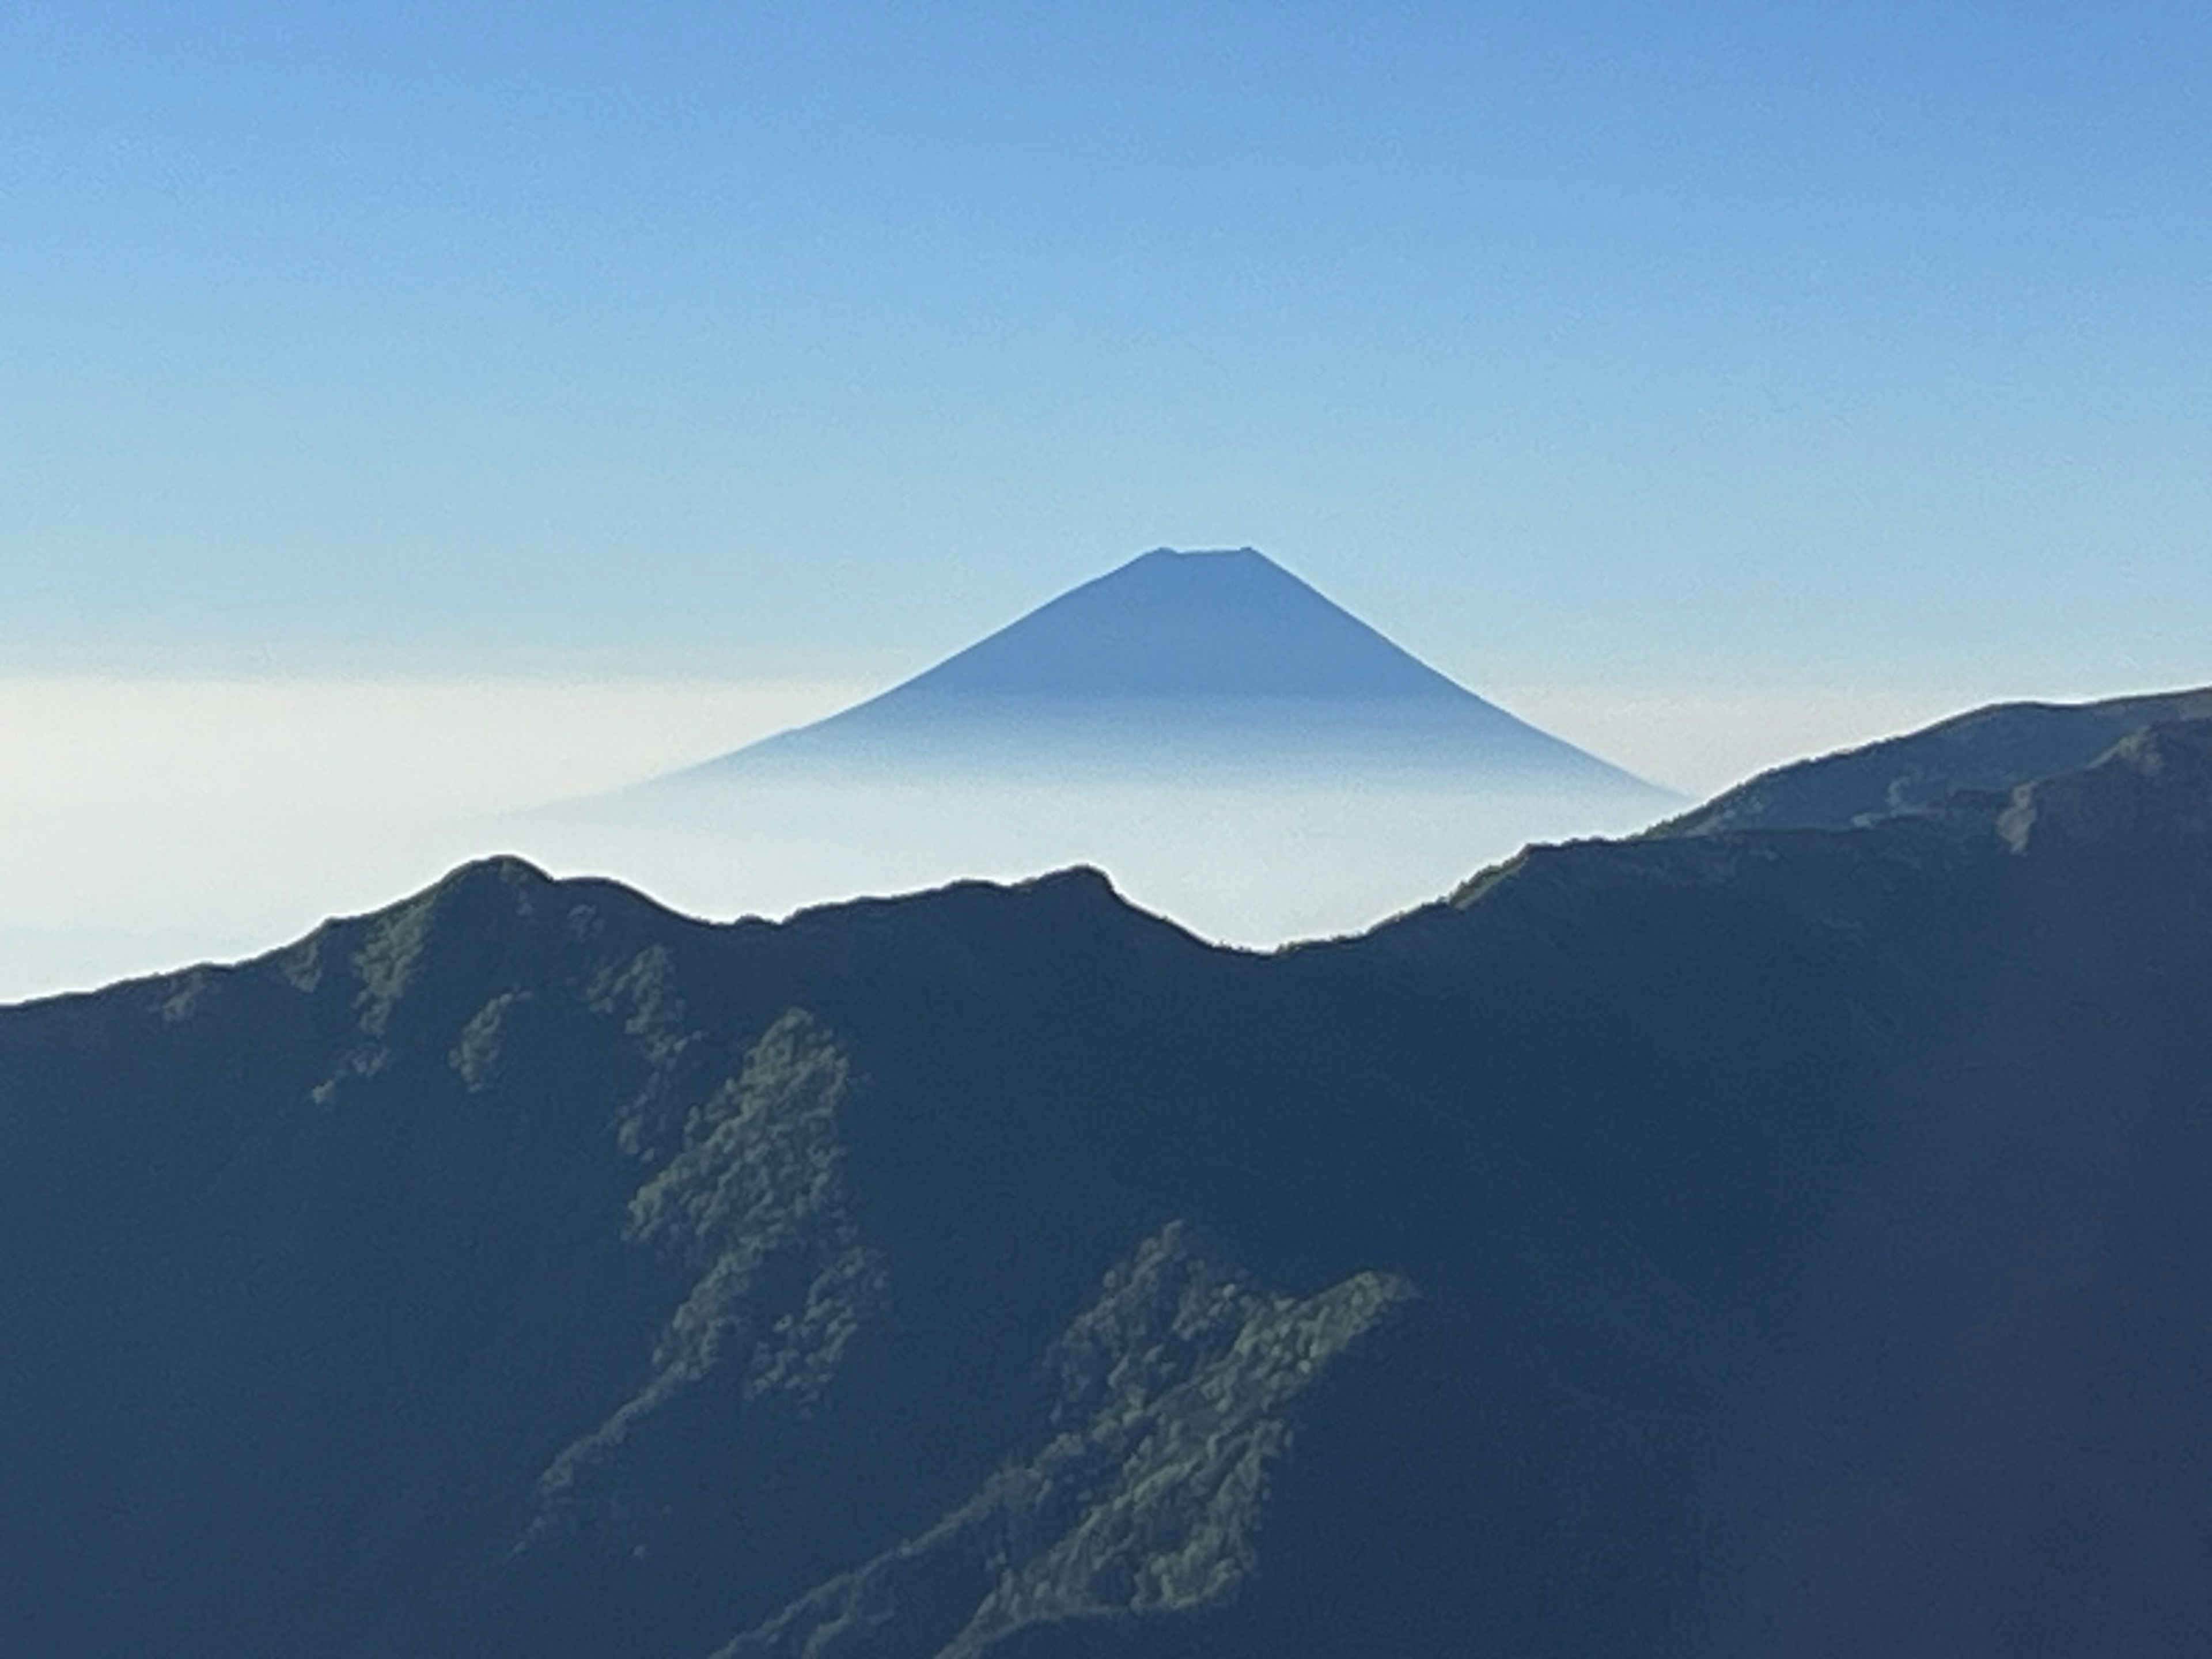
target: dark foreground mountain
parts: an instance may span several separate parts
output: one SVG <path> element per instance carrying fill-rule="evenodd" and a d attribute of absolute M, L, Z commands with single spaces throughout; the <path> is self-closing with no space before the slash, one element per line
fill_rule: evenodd
<path fill-rule="evenodd" d="M 688 782 L 802 774 L 849 777 L 916 771 L 1020 776 L 1243 774 L 1273 781 L 1338 774 L 1399 775 L 1635 797 L 1644 805 L 1663 805 L 1664 793 L 1514 717 L 1428 666 L 1255 550 L 1184 552 L 1161 548 L 1073 590 L 916 677 L 830 719 L 771 738 L 684 775 Z"/>
<path fill-rule="evenodd" d="M 1905 813 L 1939 811 L 1960 794 L 2008 791 L 2021 781 L 2085 768 L 2123 738 L 2154 723 L 2212 719 L 2212 687 L 2179 692 L 2118 698 L 2082 704 L 2007 703 L 1972 710 L 1911 734 L 1775 769 L 1657 828 L 1656 835 L 1689 835 L 1741 829 L 1840 828 Z"/>
<path fill-rule="evenodd" d="M 1211 949 L 1126 905 L 1088 871 L 718 927 L 685 921 L 623 889 L 496 861 L 265 959 L 0 1012 L 0 1651 L 47 1656 L 981 1656 L 997 1659 L 1304 1659 L 1304 1656 L 2201 1655 L 2212 1640 L 2212 734 L 2203 721 L 2136 731 L 2091 764 L 1845 829 L 1743 830 L 1540 849 L 1366 937 L 1262 957 Z"/>

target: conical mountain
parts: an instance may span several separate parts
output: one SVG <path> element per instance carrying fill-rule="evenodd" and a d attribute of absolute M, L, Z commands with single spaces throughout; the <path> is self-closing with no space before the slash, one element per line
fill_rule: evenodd
<path fill-rule="evenodd" d="M 1279 776 L 1370 770 L 1660 795 L 1621 770 L 1517 719 L 1437 672 L 1255 550 L 1180 552 L 1164 547 L 1066 592 L 916 677 L 844 712 L 707 763 L 694 776 L 796 768 L 866 772 L 890 767 L 1039 774 L 1242 771 Z"/>

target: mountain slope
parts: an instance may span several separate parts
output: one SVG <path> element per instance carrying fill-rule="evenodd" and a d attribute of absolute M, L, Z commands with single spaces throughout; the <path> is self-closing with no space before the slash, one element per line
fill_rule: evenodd
<path fill-rule="evenodd" d="M 2212 1638 L 2212 1414 L 2198 1386 L 2212 1335 L 2212 742 L 2188 722 L 2142 731 L 2090 767 L 1872 825 L 1545 848 L 1367 937 L 1261 957 L 1212 949 L 1127 906 L 1091 872 L 708 927 L 618 889 L 497 861 L 259 961 L 0 1011 L 0 1310 L 23 1340 L 0 1347 L 0 1555 L 10 1566 L 0 1646 L 38 1654 L 1085 1656 L 1956 1654 L 2196 1653 Z"/>
<path fill-rule="evenodd" d="M 1957 793 L 2008 790 L 2021 781 L 2086 767 L 2127 736 L 2157 723 L 2212 718 L 2212 688 L 2070 705 L 2026 702 L 1994 705 L 1961 714 L 1917 732 L 1834 755 L 1794 763 L 1759 775 L 1651 831 L 1656 835 L 1696 835 L 1729 830 L 1845 827 L 1898 813 L 1935 810 Z"/>
<path fill-rule="evenodd" d="M 1622 772 L 1508 714 L 1426 665 L 1255 550 L 1180 552 L 1161 548 L 1069 592 L 915 678 L 830 719 L 766 740 L 686 774 L 694 780 L 792 769 L 957 768 L 1023 774 L 1228 768 L 1273 776 L 1344 768 L 1455 775 L 1662 796 Z"/>

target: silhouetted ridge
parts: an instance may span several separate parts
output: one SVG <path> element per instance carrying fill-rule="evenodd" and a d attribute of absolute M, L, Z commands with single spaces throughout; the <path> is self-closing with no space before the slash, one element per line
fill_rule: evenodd
<path fill-rule="evenodd" d="M 1984 755 L 1972 787 L 1863 822 L 1543 846 L 1368 935 L 1261 955 L 1217 950 L 1128 905 L 1088 868 L 720 926 L 684 920 L 626 889 L 493 859 L 264 957 L 0 1011 L 0 1652 L 203 1659 L 1718 1659 L 1936 1651 L 1969 1659 L 2212 1652 L 2212 721 L 2158 719 L 2057 775 L 2014 775 Z"/>
<path fill-rule="evenodd" d="M 2130 734 L 2160 722 L 2212 718 L 2212 688 L 2074 705 L 2022 702 L 1994 705 L 1956 716 L 1911 733 L 1772 769 L 1651 830 L 1654 836 L 1688 836 L 1742 829 L 1841 828 L 1896 815 L 1936 810 L 1960 793 L 2007 791 L 2023 782 L 2086 767 Z"/>

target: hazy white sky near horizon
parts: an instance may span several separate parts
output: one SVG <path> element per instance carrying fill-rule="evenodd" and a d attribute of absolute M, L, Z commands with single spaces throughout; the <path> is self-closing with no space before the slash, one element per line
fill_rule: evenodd
<path fill-rule="evenodd" d="M 518 848 L 560 866 L 562 848 L 513 816 L 549 802 L 611 790 L 831 711 L 878 686 L 870 680 L 751 681 L 591 677 L 263 676 L 130 678 L 110 674 L 0 678 L 0 1000 L 77 988 L 199 959 L 249 955 L 298 935 L 324 916 L 374 908 L 428 883 L 459 860 Z M 1102 819 L 1108 852 L 1067 832 L 1067 811 L 1036 800 L 1009 805 L 941 796 L 906 824 L 871 801 L 854 802 L 856 828 L 835 859 L 746 825 L 690 842 L 587 840 L 565 868 L 609 872 L 714 915 L 762 911 L 967 873 L 1014 877 L 1077 858 L 1097 858 L 1135 885 L 1133 895 L 1242 939 L 1264 941 L 1304 922 L 1339 930 L 1432 896 L 1544 825 L 1482 824 L 1464 801 L 1284 802 L 1239 817 L 1236 803 L 1091 800 L 1079 816 Z M 1959 706 L 1958 696 L 1930 690 L 1877 691 L 1524 686 L 1503 690 L 1515 710 L 1674 787 L 1702 794 L 1773 762 L 1898 731 Z M 1308 910 L 1263 909 L 1241 897 L 1296 879 L 1316 889 Z"/>

